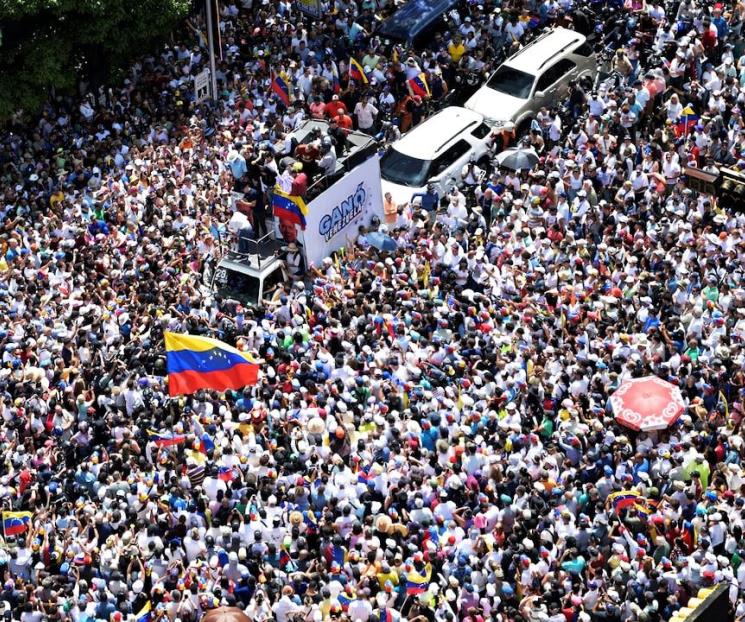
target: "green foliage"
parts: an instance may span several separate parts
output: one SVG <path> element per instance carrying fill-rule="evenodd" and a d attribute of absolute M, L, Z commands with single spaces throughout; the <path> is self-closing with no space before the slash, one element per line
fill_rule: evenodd
<path fill-rule="evenodd" d="M 78 78 L 86 74 L 107 75 L 113 70 L 123 67 L 136 56 L 146 51 L 157 41 L 167 36 L 188 13 L 191 5 L 190 0 L 1 0 L 0 5 L 0 28 L 3 34 L 0 49 L 0 120 L 6 119 L 20 107 L 27 113 L 38 111 L 53 89 L 57 93 L 73 93 Z"/>

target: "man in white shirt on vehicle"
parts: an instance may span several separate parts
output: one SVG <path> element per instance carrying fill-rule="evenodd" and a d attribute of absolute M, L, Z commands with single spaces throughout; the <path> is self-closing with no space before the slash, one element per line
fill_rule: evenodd
<path fill-rule="evenodd" d="M 368 132 L 372 130 L 376 118 L 379 110 L 370 102 L 368 96 L 363 96 L 361 100 L 355 105 L 354 114 L 357 120 L 357 124 L 359 129 L 364 132 Z"/>

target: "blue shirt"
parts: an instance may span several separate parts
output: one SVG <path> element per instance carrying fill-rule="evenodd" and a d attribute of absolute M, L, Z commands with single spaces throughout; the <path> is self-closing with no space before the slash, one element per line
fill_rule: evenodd
<path fill-rule="evenodd" d="M 241 179 L 243 175 L 247 173 L 247 168 L 245 158 L 240 155 L 233 160 L 229 162 L 229 166 L 233 175 L 234 179 Z"/>

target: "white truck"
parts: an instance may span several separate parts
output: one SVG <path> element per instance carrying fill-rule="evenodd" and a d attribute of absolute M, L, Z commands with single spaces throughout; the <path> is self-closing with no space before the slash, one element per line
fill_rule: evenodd
<path fill-rule="evenodd" d="M 230 251 L 218 263 L 214 270 L 205 272 L 204 279 L 218 296 L 239 300 L 245 304 L 256 304 L 269 297 L 278 284 L 288 282 L 290 277 L 283 260 L 276 253 L 285 248 L 287 243 L 294 242 L 302 253 L 306 269 L 319 263 L 356 239 L 360 225 L 369 225 L 374 216 L 382 223 L 384 216 L 380 180 L 380 166 L 375 141 L 369 136 L 360 132 L 350 132 L 347 137 L 348 151 L 337 158 L 337 172 L 332 183 L 322 178 L 308 189 L 308 195 L 315 197 L 308 203 L 304 229 L 297 225 L 289 232 L 286 223 L 280 224 L 279 219 L 273 217 L 273 231 L 253 245 L 250 253 Z M 313 129 L 318 128 L 323 132 L 328 126 L 324 121 L 308 120 L 292 136 L 300 143 L 310 140 Z M 242 194 L 234 193 L 234 203 L 242 198 Z M 317 184 L 328 185 L 325 189 Z"/>

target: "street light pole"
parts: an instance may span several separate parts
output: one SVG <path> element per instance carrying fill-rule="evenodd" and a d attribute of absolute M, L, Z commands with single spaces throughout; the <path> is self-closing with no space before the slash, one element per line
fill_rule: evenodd
<path fill-rule="evenodd" d="M 218 96 L 216 74 L 216 66 L 214 48 L 214 42 L 213 19 L 212 9 L 214 5 L 214 0 L 205 0 L 206 21 L 207 29 L 207 39 L 209 50 L 210 80 L 211 78 L 211 93 L 213 100 L 217 100 Z"/>

